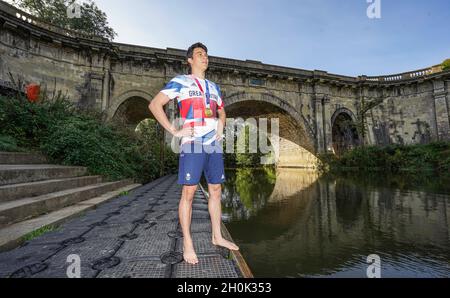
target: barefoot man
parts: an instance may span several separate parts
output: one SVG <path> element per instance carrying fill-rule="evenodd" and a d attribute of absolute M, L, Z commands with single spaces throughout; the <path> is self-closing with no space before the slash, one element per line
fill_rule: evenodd
<path fill-rule="evenodd" d="M 163 127 L 173 135 L 181 138 L 181 148 L 179 162 L 178 184 L 183 185 L 181 199 L 179 205 L 179 217 L 183 235 L 183 254 L 185 262 L 196 265 L 198 261 L 194 248 L 190 230 L 193 198 L 203 172 L 208 183 L 209 197 L 208 207 L 212 226 L 212 243 L 233 250 L 239 249 L 235 244 L 224 239 L 221 233 L 221 185 L 225 180 L 222 148 L 221 143 L 226 120 L 226 116 L 219 86 L 213 82 L 206 79 L 205 74 L 209 62 L 206 46 L 200 43 L 195 43 L 187 50 L 187 60 L 191 69 L 191 75 L 179 75 L 172 79 L 150 103 L 149 108 L 156 119 Z M 183 124 L 182 129 L 178 130 L 170 123 L 162 107 L 173 99 L 177 100 Z"/>

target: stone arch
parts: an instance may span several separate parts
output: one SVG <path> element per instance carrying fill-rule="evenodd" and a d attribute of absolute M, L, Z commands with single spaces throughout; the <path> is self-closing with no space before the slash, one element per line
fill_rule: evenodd
<path fill-rule="evenodd" d="M 112 103 L 108 109 L 107 114 L 109 120 L 115 117 L 119 117 L 124 118 L 125 122 L 131 124 L 135 124 L 139 123 L 143 119 L 152 117 L 151 113 L 148 109 L 148 105 L 154 97 L 151 94 L 145 91 L 139 90 L 130 90 L 125 92 L 113 99 Z"/>
<path fill-rule="evenodd" d="M 334 124 L 336 118 L 339 114 L 344 113 L 350 117 L 352 121 L 356 122 L 357 120 L 357 119 L 354 113 L 349 109 L 345 107 L 341 107 L 341 108 L 336 109 L 331 118 L 331 123 Z"/>
<path fill-rule="evenodd" d="M 336 110 L 333 114 L 331 118 L 331 123 L 332 127 L 331 138 L 333 150 L 335 154 L 339 155 L 346 150 L 356 147 L 360 143 L 360 139 L 355 124 L 357 121 L 357 119 L 353 112 L 347 108 L 343 107 Z"/>
<path fill-rule="evenodd" d="M 279 118 L 280 122 L 279 151 L 279 158 L 277 164 L 278 167 L 291 167 L 316 168 L 318 159 L 316 157 L 314 135 L 308 123 L 299 112 L 286 101 L 273 95 L 265 93 L 253 93 L 239 92 L 223 98 L 227 113 L 227 117 L 233 118 L 238 117 L 248 118 L 252 117 Z"/>
<path fill-rule="evenodd" d="M 305 118 L 293 107 L 286 101 L 278 97 L 271 94 L 265 93 L 257 93 L 255 94 L 243 92 L 238 92 L 224 98 L 225 107 L 240 102 L 252 100 L 260 101 L 269 103 L 278 107 L 288 113 L 305 131 L 311 139 L 314 139 L 314 132 Z"/>

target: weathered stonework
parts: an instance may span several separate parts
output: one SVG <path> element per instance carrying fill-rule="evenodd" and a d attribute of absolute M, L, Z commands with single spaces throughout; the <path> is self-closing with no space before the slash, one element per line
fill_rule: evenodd
<path fill-rule="evenodd" d="M 365 134 L 358 136 L 365 144 L 385 145 L 391 143 L 411 144 L 450 139 L 450 118 L 449 107 L 450 71 L 444 71 L 438 66 L 402 74 L 377 77 L 353 77 L 330 74 L 324 71 L 313 71 L 268 65 L 255 61 L 248 60 L 244 61 L 211 56 L 207 77 L 221 86 L 228 117 L 276 117 L 280 119 L 281 152 L 280 165 L 313 167 L 314 154 L 334 150 L 333 131 L 338 114 L 344 113 L 356 124 L 363 123 L 359 130 Z M 104 111 L 108 118 L 122 117 L 131 125 L 151 116 L 147 104 L 172 77 L 189 71 L 184 50 L 174 49 L 161 49 L 109 42 L 104 39 L 68 31 L 43 23 L 5 3 L 0 1 L 0 86 L 6 88 L 11 85 L 9 73 L 25 82 L 39 83 L 50 92 L 62 91 L 74 102 Z M 174 118 L 176 106 L 172 101 L 167 108 L 168 115 Z M 312 155 L 306 159 L 305 154 Z"/>

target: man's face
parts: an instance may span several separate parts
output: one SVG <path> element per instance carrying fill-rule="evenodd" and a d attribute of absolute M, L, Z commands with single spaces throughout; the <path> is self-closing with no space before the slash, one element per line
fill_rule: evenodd
<path fill-rule="evenodd" d="M 200 70 L 202 71 L 206 71 L 208 67 L 209 59 L 208 61 L 208 56 L 205 50 L 201 48 L 195 48 L 193 52 L 193 56 L 192 58 L 188 58 L 188 61 L 191 66 L 191 68 L 195 68 Z"/>

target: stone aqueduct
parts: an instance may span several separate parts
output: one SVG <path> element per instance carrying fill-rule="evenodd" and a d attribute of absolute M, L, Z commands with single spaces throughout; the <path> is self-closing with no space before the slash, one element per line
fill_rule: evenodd
<path fill-rule="evenodd" d="M 280 119 L 280 158 L 278 166 L 312 167 L 317 153 L 339 150 L 339 144 L 349 145 L 353 142 L 380 145 L 392 143 L 411 144 L 450 139 L 449 95 L 450 87 L 450 70 L 443 71 L 440 66 L 394 75 L 374 77 L 362 76 L 354 77 L 331 74 L 325 71 L 313 71 L 270 65 L 250 60 L 243 61 L 210 56 L 210 65 L 207 76 L 221 86 L 228 117 L 276 117 Z M 147 104 L 171 78 L 188 70 L 184 50 L 174 49 L 161 49 L 116 43 L 100 38 L 62 29 L 42 22 L 0 0 L 0 88 L 11 88 L 11 77 L 40 84 L 49 92 L 60 90 L 68 95 L 72 101 L 101 109 L 110 117 L 122 117 L 131 125 L 151 116 Z M 343 134 L 342 127 L 345 122 L 360 123 L 360 128 Z M 168 115 L 174 118 L 176 105 L 172 101 L 167 108 Z"/>

